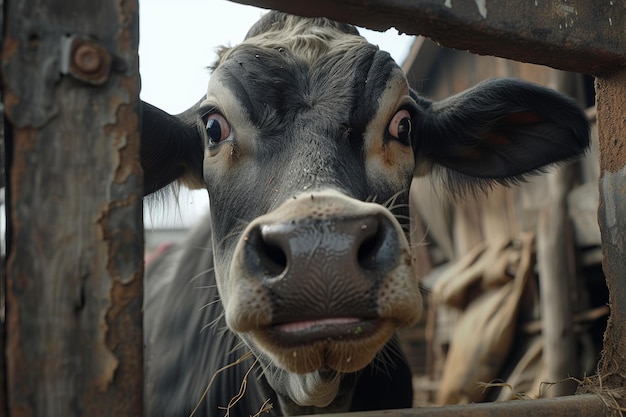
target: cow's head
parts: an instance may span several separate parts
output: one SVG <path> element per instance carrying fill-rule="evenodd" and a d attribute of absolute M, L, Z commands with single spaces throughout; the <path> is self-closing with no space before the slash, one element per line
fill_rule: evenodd
<path fill-rule="evenodd" d="M 264 366 L 266 378 L 287 409 L 291 405 L 325 407 L 334 402 L 343 388 L 341 374 L 359 371 L 371 361 L 397 328 L 413 324 L 420 316 L 421 300 L 406 236 L 408 219 L 407 196 L 412 177 L 436 171 L 445 187 L 455 190 L 517 179 L 546 165 L 581 154 L 588 145 L 588 129 L 583 113 L 567 98 L 544 88 L 513 80 L 490 81 L 436 104 L 419 97 L 410 88 L 402 71 L 389 55 L 363 40 L 353 27 L 322 19 L 304 19 L 273 12 L 264 16 L 250 31 L 244 43 L 221 52 L 205 96 L 196 106 L 176 118 L 145 104 L 142 142 L 147 194 L 177 179 L 195 187 L 207 187 L 210 196 L 216 276 L 228 327 L 240 335 Z"/>

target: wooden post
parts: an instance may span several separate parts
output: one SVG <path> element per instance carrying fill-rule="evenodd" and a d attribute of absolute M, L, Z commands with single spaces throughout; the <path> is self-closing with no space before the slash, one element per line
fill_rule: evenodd
<path fill-rule="evenodd" d="M 610 76 L 598 78 L 596 82 L 597 100 L 597 119 L 599 138 L 600 162 L 600 204 L 598 212 L 598 218 L 602 236 L 603 266 L 609 290 L 609 304 L 611 311 L 605 335 L 603 357 L 598 377 L 603 387 L 623 387 L 626 382 L 626 229 L 626 114 L 626 69 Z"/>
<path fill-rule="evenodd" d="M 574 311 L 572 304 L 576 283 L 576 268 L 574 254 L 573 232 L 567 214 L 566 199 L 575 175 L 573 167 L 568 166 L 550 173 L 548 177 L 549 198 L 545 208 L 540 212 L 537 227 L 537 265 L 539 276 L 540 297 L 543 340 L 543 375 L 546 382 L 557 384 L 546 389 L 545 396 L 552 397 L 574 394 L 577 383 L 573 380 L 566 380 L 568 377 L 578 375 L 579 369 L 577 357 L 578 353 L 573 323 Z"/>
<path fill-rule="evenodd" d="M 139 162 L 138 37 L 138 1 L 32 0 L 4 0 L 6 9 L 2 57 L 2 69 L 5 113 L 10 127 L 7 142 L 10 146 L 9 219 L 10 236 L 7 264 L 7 400 L 9 416 L 142 416 L 142 336 L 141 328 L 143 236 L 141 207 L 142 174 Z"/>

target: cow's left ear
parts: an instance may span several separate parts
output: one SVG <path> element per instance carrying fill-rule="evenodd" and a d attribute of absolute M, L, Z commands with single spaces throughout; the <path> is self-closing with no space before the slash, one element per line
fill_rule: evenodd
<path fill-rule="evenodd" d="M 203 139 L 196 125 L 196 114 L 195 110 L 197 105 L 178 115 L 171 115 L 145 102 L 141 102 L 141 164 L 144 171 L 144 195 L 150 194 L 176 181 L 181 183 L 192 189 L 204 188 L 202 169 L 203 158 L 204 154 Z"/>
<path fill-rule="evenodd" d="M 559 161 L 573 159 L 584 153 L 589 144 L 589 125 L 584 113 L 573 100 L 552 90 L 523 81 L 511 79 L 497 79 L 484 82 L 457 95 L 438 102 L 430 102 L 414 95 L 423 111 L 413 130 L 413 142 L 417 164 L 416 173 L 424 172 L 424 163 L 434 163 L 448 169 L 466 176 L 506 182 L 540 170 L 547 165 Z"/>

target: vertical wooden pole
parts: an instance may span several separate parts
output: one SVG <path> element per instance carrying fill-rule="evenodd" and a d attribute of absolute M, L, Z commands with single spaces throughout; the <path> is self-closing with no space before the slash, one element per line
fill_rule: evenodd
<path fill-rule="evenodd" d="M 574 246 L 571 227 L 567 213 L 566 198 L 574 179 L 575 171 L 571 165 L 548 174 L 549 202 L 540 213 L 537 228 L 537 267 L 539 275 L 540 299 L 542 317 L 543 355 L 543 376 L 547 382 L 558 383 L 546 389 L 545 396 L 552 397 L 574 394 L 577 383 L 573 380 L 567 380 L 568 377 L 578 375 L 579 369 L 577 358 L 578 354 L 573 323 L 574 309 L 572 302 L 576 286 L 576 268 L 574 256 Z"/>
<path fill-rule="evenodd" d="M 553 397 L 573 394 L 576 390 L 577 382 L 566 378 L 580 374 L 579 351 L 574 326 L 574 314 L 580 306 L 574 304 L 577 297 L 577 268 L 575 254 L 575 245 L 572 227 L 568 212 L 567 198 L 574 185 L 579 174 L 575 166 L 570 164 L 558 168 L 546 175 L 547 196 L 545 205 L 538 215 L 537 236 L 537 266 L 539 278 L 543 347 L 543 376 L 547 382 L 559 383 L 545 389 L 545 396 Z M 550 71 L 551 82 L 556 89 L 573 97 L 579 97 L 580 75 Z"/>
<path fill-rule="evenodd" d="M 143 248 L 141 203 L 143 178 L 139 162 L 138 37 L 138 0 L 85 1 L 81 0 L 5 0 L 6 11 L 2 57 L 5 113 L 12 133 L 7 139 L 12 148 L 9 193 L 11 237 L 7 262 L 7 342 L 8 408 L 10 416 L 142 416 L 142 339 L 141 324 Z"/>
<path fill-rule="evenodd" d="M 597 78 L 596 85 L 597 109 L 597 119 L 599 138 L 600 162 L 600 203 L 598 213 L 598 218 L 602 236 L 603 266 L 609 291 L 609 303 L 611 311 L 604 340 L 603 360 L 598 375 L 604 387 L 611 388 L 622 388 L 626 382 L 626 215 L 626 69 L 610 76 Z"/>

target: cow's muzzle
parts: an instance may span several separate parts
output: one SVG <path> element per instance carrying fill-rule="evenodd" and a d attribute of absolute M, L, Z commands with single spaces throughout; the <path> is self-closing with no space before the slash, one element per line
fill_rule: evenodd
<path fill-rule="evenodd" d="M 237 246 L 224 299 L 227 323 L 235 331 L 247 334 L 247 339 L 275 360 L 276 364 L 292 372 L 303 373 L 325 368 L 344 372 L 358 370 L 367 365 L 390 338 L 396 328 L 413 324 L 421 314 L 421 299 L 417 282 L 414 276 L 409 245 L 398 222 L 386 208 L 377 204 L 360 202 L 332 190 L 300 196 L 284 204 L 276 210 L 258 218 L 247 227 Z"/>

